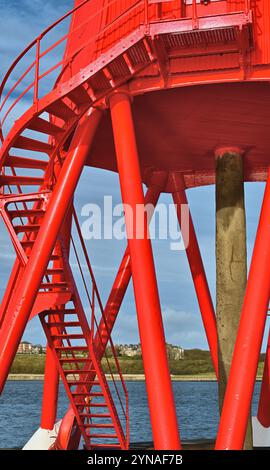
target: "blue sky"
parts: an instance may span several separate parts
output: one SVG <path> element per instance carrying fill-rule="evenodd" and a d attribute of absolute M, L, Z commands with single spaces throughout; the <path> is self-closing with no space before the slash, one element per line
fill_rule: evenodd
<path fill-rule="evenodd" d="M 166 335 L 168 342 L 188 348 L 207 348 L 205 336 L 186 258 L 185 252 L 174 252 L 169 249 L 169 241 L 153 241 L 153 248 Z M 32 39 L 45 27 L 73 6 L 71 0 L 16 0 L 0 1 L 1 17 L 0 40 L 1 77 L 5 73 L 11 62 Z M 212 295 L 215 303 L 215 197 L 214 186 L 188 190 L 188 197 Z M 125 242 L 113 240 L 92 240 L 86 242 L 104 304 L 107 298 L 125 248 Z M 121 201 L 117 174 L 88 168 L 83 173 L 76 195 L 76 206 L 79 216 L 84 203 L 100 203 L 104 195 L 112 195 L 114 204 Z M 115 342 L 127 343 L 139 341 L 132 286 L 131 284 L 121 309 L 113 335 Z M 248 255 L 250 261 L 261 203 L 264 184 L 245 184 L 245 192 L 247 215 Z M 14 259 L 12 249 L 4 226 L 0 221 L 0 272 L 1 278 L 0 295 L 2 295 L 6 281 Z M 23 338 L 36 343 L 46 343 L 38 319 L 34 319 L 28 326 Z M 171 202 L 169 195 L 162 195 L 161 202 Z"/>

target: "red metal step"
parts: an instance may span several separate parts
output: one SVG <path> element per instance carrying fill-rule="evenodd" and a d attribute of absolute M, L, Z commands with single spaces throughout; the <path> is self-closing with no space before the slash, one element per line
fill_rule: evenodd
<path fill-rule="evenodd" d="M 64 327 L 79 327 L 81 326 L 79 322 L 71 322 L 73 321 L 67 322 L 62 322 L 56 321 L 58 322 L 49 322 L 46 324 L 50 327 L 59 327 L 57 326 Z"/>
<path fill-rule="evenodd" d="M 85 406 L 90 407 L 104 408 L 108 408 L 107 404 L 103 402 L 101 403 L 91 403 L 88 405 Z"/>
<path fill-rule="evenodd" d="M 49 113 L 63 120 L 63 121 L 67 121 L 72 118 L 76 117 L 76 115 L 73 110 L 66 105 L 62 100 L 59 100 L 49 105 L 46 109 Z"/>
<path fill-rule="evenodd" d="M 72 357 L 70 358 L 60 358 L 60 362 L 67 363 L 74 363 L 72 362 L 80 363 L 84 363 L 91 362 L 91 359 L 89 358 L 75 357 L 77 358 Z"/>
<path fill-rule="evenodd" d="M 32 169 L 30 168 L 45 170 L 48 164 L 47 161 L 30 158 L 17 156 L 13 156 L 9 155 L 6 159 L 4 165 L 6 167 L 23 168 Z"/>
<path fill-rule="evenodd" d="M 79 106 L 85 106 L 86 103 L 89 103 L 89 105 L 92 101 L 91 97 L 90 97 L 85 88 L 84 89 L 83 85 L 80 86 L 68 93 L 68 95 L 67 95 L 71 101 L 75 104 Z"/>
<path fill-rule="evenodd" d="M 28 129 L 40 132 L 48 135 L 57 137 L 58 135 L 63 133 L 64 131 L 62 128 L 49 121 L 43 119 L 37 116 L 36 116 L 28 123 L 27 127 Z"/>
<path fill-rule="evenodd" d="M 20 225 L 14 226 L 14 229 L 17 234 L 22 233 L 30 233 L 39 231 L 40 227 L 40 225 L 38 224 L 26 224 L 24 225 Z"/>
<path fill-rule="evenodd" d="M 114 427 L 114 425 L 113 424 L 103 423 L 87 423 L 89 424 L 84 424 L 85 428 L 89 428 L 104 429 L 113 429 Z M 92 434 L 91 437 L 94 437 Z"/>
<path fill-rule="evenodd" d="M 104 444 L 94 443 L 92 446 L 92 448 L 93 450 L 97 448 L 104 449 L 104 450 L 109 449 L 120 449 L 121 447 L 120 445 L 114 444 L 107 444 L 109 443 Z"/>
<path fill-rule="evenodd" d="M 102 419 L 111 418 L 111 415 L 108 413 L 99 414 L 95 413 L 81 413 L 81 416 L 86 417 L 94 418 L 98 418 Z"/>
<path fill-rule="evenodd" d="M 53 149 L 53 147 L 49 144 L 45 142 L 40 141 L 26 137 L 22 136 L 18 136 L 13 145 L 13 147 L 16 148 L 27 150 L 44 153 L 50 154 Z"/>
<path fill-rule="evenodd" d="M 2 185 L 6 185 L 27 186 L 39 186 L 43 184 L 44 183 L 44 179 L 40 177 L 21 176 L 1 175 L 0 178 L 0 184 Z"/>
<path fill-rule="evenodd" d="M 78 381 L 71 380 L 73 381 L 68 381 L 68 383 L 70 386 L 77 385 L 85 385 L 100 386 L 99 382 L 97 381 L 92 381 L 76 380 Z"/>
<path fill-rule="evenodd" d="M 44 289 L 57 288 L 67 288 L 68 286 L 69 285 L 65 282 L 55 282 L 54 281 L 50 282 L 42 283 L 40 287 Z"/>
<path fill-rule="evenodd" d="M 41 209 L 21 209 L 17 210 L 9 210 L 8 213 L 11 220 L 15 219 L 13 218 L 24 217 L 35 218 L 40 217 L 38 218 L 43 217 L 45 212 Z"/>
<path fill-rule="evenodd" d="M 46 270 L 46 275 L 59 275 L 63 274 L 63 269 L 59 268 L 50 268 Z"/>
<path fill-rule="evenodd" d="M 71 339 L 85 339 L 83 334 L 72 334 L 62 333 L 64 334 L 58 333 L 60 334 L 54 334 L 53 333 L 52 338 Z"/>
<path fill-rule="evenodd" d="M 84 352 L 88 351 L 88 347 L 86 346 L 71 346 L 73 347 L 69 346 L 61 347 L 55 346 L 55 349 L 59 350 L 59 349 L 63 351 L 69 351 L 67 352 L 74 351 L 74 352 L 77 351 L 86 351 Z"/>

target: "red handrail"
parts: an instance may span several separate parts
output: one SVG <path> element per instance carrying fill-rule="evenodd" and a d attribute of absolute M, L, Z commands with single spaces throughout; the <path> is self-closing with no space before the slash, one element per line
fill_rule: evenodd
<path fill-rule="evenodd" d="M 125 407 L 124 405 L 116 381 L 112 368 L 105 349 L 104 352 L 104 357 L 106 360 L 108 371 L 114 386 L 119 402 L 121 408 L 123 412 L 125 420 L 127 446 L 129 442 L 129 408 L 128 393 L 120 366 L 115 348 L 104 311 L 101 299 L 94 275 L 93 271 L 84 241 L 77 216 L 75 211 L 73 208 L 73 217 L 76 229 L 90 277 L 92 285 L 92 292 L 90 297 L 90 295 L 86 280 L 82 269 L 78 253 L 73 237 L 71 237 L 71 241 L 85 289 L 91 311 L 91 319 L 90 323 L 91 327 L 91 339 L 93 346 L 97 339 L 97 338 L 102 342 L 100 327 L 96 318 L 95 299 L 97 300 L 101 315 L 102 321 L 102 325 L 104 325 L 108 336 L 108 342 L 110 345 L 116 368 L 117 373 L 121 383 L 125 398 Z M 95 327 L 96 329 L 96 336 L 95 333 Z"/>
<path fill-rule="evenodd" d="M 69 62 L 84 48 L 93 43 L 115 23 L 126 15 L 145 0 L 138 0 L 103 28 L 96 34 L 90 37 L 88 41 L 82 45 L 69 56 L 64 58 L 41 75 L 39 76 L 40 60 L 55 48 L 78 30 L 95 18 L 106 9 L 118 1 L 119 0 L 112 0 L 86 19 L 86 20 L 70 32 L 66 34 L 43 52 L 40 54 L 41 43 L 42 39 L 54 28 L 82 7 L 91 0 L 85 0 L 79 5 L 78 5 L 64 15 L 47 28 L 34 40 L 29 44 L 13 63 L 6 74 L 0 86 L 0 99 L 2 103 L 0 107 L 0 111 L 2 111 L 8 99 L 25 77 L 30 73 L 33 68 L 35 69 L 35 78 L 33 82 L 21 93 L 7 110 L 2 120 L 1 126 L 3 129 L 3 125 L 7 117 L 19 101 L 34 87 L 34 92 L 33 103 L 37 103 L 39 98 L 38 93 L 40 80 L 62 65 Z M 26 55 L 34 46 L 36 47 L 35 54 L 36 56 L 35 61 L 32 62 L 8 92 L 2 101 L 2 97 L 4 89 L 8 80 L 15 68 Z M 54 84 L 53 82 L 52 87 L 53 89 Z"/>
<path fill-rule="evenodd" d="M 83 2 L 72 9 L 70 10 L 65 14 L 53 23 L 48 27 L 24 49 L 11 65 L 2 82 L 0 88 L 0 100 L 2 95 L 3 89 L 7 81 L 13 70 L 21 59 L 25 56 L 28 51 L 36 44 L 38 40 L 42 39 L 44 36 L 59 24 L 74 13 L 91 0 L 84 0 Z"/>

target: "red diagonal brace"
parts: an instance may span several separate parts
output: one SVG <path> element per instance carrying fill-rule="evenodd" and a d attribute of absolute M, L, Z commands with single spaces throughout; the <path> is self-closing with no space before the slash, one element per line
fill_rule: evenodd
<path fill-rule="evenodd" d="M 185 243 L 187 256 L 194 285 L 206 334 L 210 350 L 212 361 L 217 378 L 218 376 L 218 345 L 216 321 L 215 313 L 209 288 L 197 239 L 195 229 L 191 215 L 189 213 L 189 241 Z M 172 186 L 172 196 L 177 209 L 177 215 L 180 227 L 181 229 L 181 205 L 188 205 L 188 201 L 186 196 L 184 182 L 181 175 L 177 173 L 171 173 L 170 181 Z"/>

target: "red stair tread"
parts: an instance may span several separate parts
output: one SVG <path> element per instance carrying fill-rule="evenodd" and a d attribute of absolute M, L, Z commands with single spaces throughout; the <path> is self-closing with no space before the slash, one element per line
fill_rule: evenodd
<path fill-rule="evenodd" d="M 13 143 L 12 147 L 16 148 L 33 151 L 45 153 L 50 154 L 53 149 L 53 148 L 50 144 L 27 137 L 23 136 L 19 136 Z"/>
<path fill-rule="evenodd" d="M 71 99 L 74 103 L 75 104 L 79 106 L 81 105 L 86 106 L 84 105 L 88 102 L 91 103 L 92 101 L 91 97 L 90 97 L 85 88 L 82 85 L 69 92 L 67 96 Z"/>
<path fill-rule="evenodd" d="M 64 121 L 66 121 L 75 117 L 76 115 L 73 110 L 66 105 L 62 100 L 58 100 L 51 104 L 46 108 L 47 112 L 63 120 Z"/>
<path fill-rule="evenodd" d="M 39 217 L 43 217 L 45 212 L 43 210 L 39 209 L 21 209 L 19 210 L 12 210 L 8 211 L 9 216 L 11 220 L 18 217 Z"/>
<path fill-rule="evenodd" d="M 103 444 L 95 443 L 92 445 L 92 449 L 99 448 L 106 450 L 107 449 L 116 449 L 121 448 L 121 446 L 117 444 L 107 444 L 109 443 Z"/>
<path fill-rule="evenodd" d="M 30 169 L 31 168 L 45 170 L 48 164 L 47 161 L 30 158 L 25 157 L 15 156 L 8 155 L 5 161 L 4 165 L 5 167 L 26 168 Z"/>
<path fill-rule="evenodd" d="M 84 427 L 86 428 L 90 428 L 107 429 L 113 429 L 114 427 L 114 425 L 113 424 L 103 423 L 90 423 L 88 424 L 84 424 Z M 93 437 L 92 435 L 91 437 Z"/>
<path fill-rule="evenodd" d="M 53 136 L 57 136 L 65 131 L 60 127 L 51 122 L 36 116 L 28 123 L 27 128 L 31 130 L 38 131 L 38 132 Z"/>
<path fill-rule="evenodd" d="M 34 186 L 39 186 L 43 184 L 44 183 L 44 179 L 40 177 L 21 176 L 7 175 L 1 175 L 0 178 L 0 183 L 1 185 L 5 185 Z"/>

